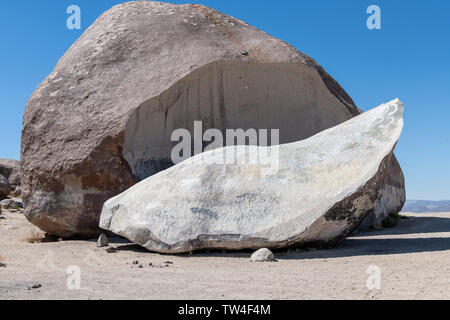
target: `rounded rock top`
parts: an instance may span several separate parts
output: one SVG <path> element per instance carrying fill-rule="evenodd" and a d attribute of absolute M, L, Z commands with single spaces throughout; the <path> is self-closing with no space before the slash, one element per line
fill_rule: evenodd
<path fill-rule="evenodd" d="M 270 250 L 266 248 L 262 248 L 253 253 L 251 257 L 251 261 L 254 262 L 271 262 L 275 261 L 275 259 L 274 255 Z"/>

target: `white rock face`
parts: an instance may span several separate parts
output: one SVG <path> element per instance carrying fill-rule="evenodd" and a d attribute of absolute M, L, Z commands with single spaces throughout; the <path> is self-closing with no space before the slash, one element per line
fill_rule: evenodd
<path fill-rule="evenodd" d="M 375 204 L 382 195 L 384 186 L 389 176 L 388 164 L 393 156 L 393 150 L 400 136 L 403 125 L 403 104 L 396 99 L 305 140 L 279 146 L 279 170 L 271 171 L 268 166 L 252 164 L 218 164 L 223 158 L 223 152 L 236 152 L 238 159 L 259 152 L 274 151 L 276 147 L 238 146 L 218 149 L 196 156 L 139 183 L 105 203 L 100 220 L 100 227 L 118 234 L 152 251 L 167 253 L 177 253 L 200 249 L 252 249 L 337 243 L 354 231 L 365 217 L 374 210 Z"/>
<path fill-rule="evenodd" d="M 273 254 L 270 250 L 266 248 L 262 248 L 253 253 L 251 257 L 251 261 L 254 262 L 271 262 L 275 261 L 275 258 Z"/>

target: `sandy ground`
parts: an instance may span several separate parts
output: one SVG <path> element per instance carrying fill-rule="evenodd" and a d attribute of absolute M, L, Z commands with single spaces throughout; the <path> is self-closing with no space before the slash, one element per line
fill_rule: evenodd
<path fill-rule="evenodd" d="M 175 256 L 152 254 L 122 240 L 114 238 L 111 245 L 117 249 L 117 253 L 107 253 L 105 248 L 97 248 L 95 241 L 69 241 L 31 244 L 26 241 L 34 229 L 21 214 L 4 211 L 0 224 L 0 262 L 7 266 L 0 268 L 0 299 L 450 299 L 450 213 L 428 214 L 408 214 L 410 220 L 402 220 L 396 228 L 357 235 L 349 239 L 339 247 L 331 250 L 275 252 L 278 262 L 270 263 L 253 263 L 249 261 L 250 252 L 232 253 L 198 253 Z M 369 278 L 377 275 L 367 272 L 370 266 L 377 266 L 381 272 L 380 289 L 369 290 L 367 284 Z M 81 272 L 81 288 L 76 290 L 76 270 Z M 32 289 L 33 284 L 41 284 L 40 288 Z M 138 259 L 138 266 L 132 263 Z M 164 264 L 167 260 L 173 264 Z"/>

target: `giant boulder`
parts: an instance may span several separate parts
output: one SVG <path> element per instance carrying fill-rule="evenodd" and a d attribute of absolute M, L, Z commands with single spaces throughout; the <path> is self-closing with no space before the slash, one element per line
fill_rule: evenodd
<path fill-rule="evenodd" d="M 107 201 L 104 206 L 100 222 L 101 227 L 123 236 L 152 251 L 167 253 L 178 253 L 202 249 L 241 249 L 276 248 L 324 244 L 333 245 L 345 239 L 375 207 L 388 177 L 388 164 L 403 127 L 403 105 L 398 99 L 302 141 L 280 146 L 277 167 L 272 160 L 268 166 L 261 163 L 249 163 L 251 154 L 266 155 L 266 148 L 272 152 L 275 147 L 236 146 L 213 150 L 193 157 L 167 170 L 140 182 L 122 194 Z M 235 163 L 221 164 L 227 152 L 235 153 L 237 159 L 247 159 Z"/>
<path fill-rule="evenodd" d="M 237 19 L 200 5 L 176 5 L 153 2 L 131 2 L 118 5 L 101 15 L 72 46 L 60 60 L 53 71 L 40 85 L 29 100 L 24 117 L 21 161 L 23 197 L 26 217 L 47 233 L 65 237 L 88 237 L 97 234 L 99 217 L 104 202 L 138 182 L 174 164 L 170 161 L 171 135 L 174 129 L 185 128 L 192 131 L 194 120 L 202 121 L 204 129 L 249 128 L 280 128 L 280 143 L 287 143 L 304 139 L 347 120 L 361 113 L 338 83 L 313 60 L 289 45 Z M 396 160 L 392 156 L 387 171 L 400 175 L 401 169 L 390 164 Z M 400 179 L 393 184 L 397 189 L 404 190 L 404 182 Z M 396 200 L 396 206 L 403 205 L 401 198 Z"/>

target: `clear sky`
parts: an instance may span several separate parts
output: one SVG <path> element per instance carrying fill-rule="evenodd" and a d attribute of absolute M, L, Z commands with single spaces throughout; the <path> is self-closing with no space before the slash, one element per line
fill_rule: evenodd
<path fill-rule="evenodd" d="M 174 3 L 201 3 L 243 20 L 254 26 L 288 42 L 317 61 L 342 85 L 361 109 L 367 110 L 396 97 L 401 98 L 405 105 L 405 129 L 396 150 L 397 155 L 406 177 L 408 199 L 450 200 L 450 0 L 425 1 L 383 0 L 280 0 L 276 1 L 256 0 L 193 0 L 189 1 L 170 1 Z M 24 0 L 20 1 L 0 1 L 0 29 L 1 39 L 0 62 L 0 158 L 19 158 L 22 117 L 28 98 L 43 79 L 50 73 L 60 57 L 81 34 L 102 12 L 123 1 L 111 0 Z M 82 30 L 69 30 L 66 26 L 66 8 L 73 3 L 81 8 Z M 377 4 L 381 9 L 381 30 L 369 30 L 366 25 L 368 5 Z"/>

